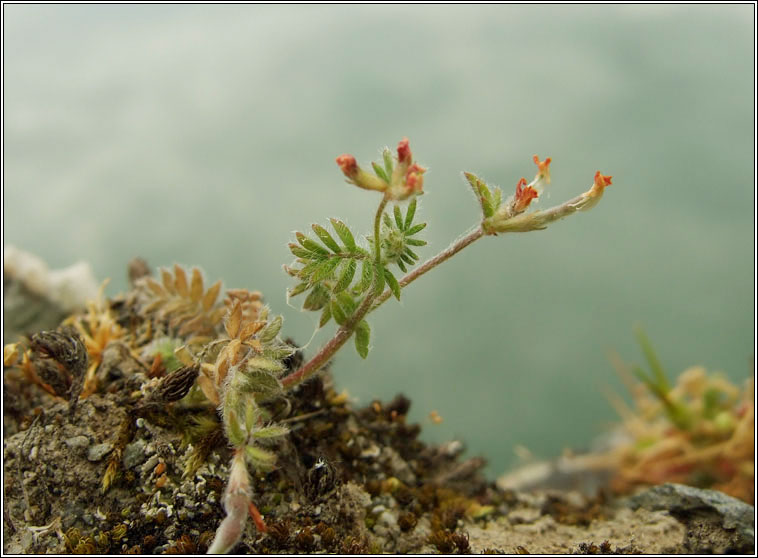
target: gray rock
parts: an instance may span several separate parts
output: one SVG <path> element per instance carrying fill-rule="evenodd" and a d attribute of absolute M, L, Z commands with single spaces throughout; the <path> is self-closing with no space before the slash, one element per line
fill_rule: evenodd
<path fill-rule="evenodd" d="M 146 441 L 139 439 L 127 445 L 124 450 L 123 462 L 125 469 L 131 469 L 143 463 L 146 458 L 145 453 Z"/>
<path fill-rule="evenodd" d="M 692 553 L 746 553 L 753 554 L 755 550 L 755 510 L 753 506 L 718 491 L 696 488 L 684 485 L 669 483 L 651 488 L 628 499 L 626 504 L 633 509 L 643 508 L 652 511 L 665 510 L 688 527 L 685 544 Z"/>
<path fill-rule="evenodd" d="M 90 445 L 90 441 L 88 437 L 83 435 L 78 435 L 64 440 L 64 442 L 67 446 L 73 450 L 82 450 L 86 448 Z"/>
<path fill-rule="evenodd" d="M 94 462 L 99 461 L 113 449 L 111 444 L 107 443 L 101 443 L 89 447 L 87 454 L 87 460 Z"/>

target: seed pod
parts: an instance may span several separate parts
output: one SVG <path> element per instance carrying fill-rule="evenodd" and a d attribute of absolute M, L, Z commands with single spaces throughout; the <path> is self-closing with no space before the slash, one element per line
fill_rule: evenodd
<path fill-rule="evenodd" d="M 199 365 L 187 366 L 178 369 L 164 377 L 158 385 L 153 396 L 156 400 L 163 402 L 172 402 L 177 401 L 185 396 L 194 384 L 200 369 Z"/>
<path fill-rule="evenodd" d="M 80 395 L 88 365 L 88 353 L 85 345 L 75 328 L 67 326 L 58 331 L 43 331 L 33 335 L 31 341 L 31 347 L 33 354 L 41 359 L 50 359 L 60 364 L 70 376 L 70 380 L 62 378 L 52 386 L 58 395 L 65 395 L 57 392 L 63 384 L 69 384 L 69 414 L 72 415 L 75 410 L 79 395 Z M 49 366 L 44 372 L 51 372 Z M 43 378 L 45 382 L 50 383 L 47 379 Z"/>

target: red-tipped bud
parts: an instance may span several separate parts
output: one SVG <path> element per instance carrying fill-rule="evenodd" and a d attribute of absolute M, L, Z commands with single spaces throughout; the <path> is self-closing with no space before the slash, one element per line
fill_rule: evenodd
<path fill-rule="evenodd" d="M 422 193 L 423 187 L 423 173 L 428 170 L 415 163 L 409 167 L 405 177 L 405 184 L 409 194 L 413 193 L 418 194 Z"/>
<path fill-rule="evenodd" d="M 358 167 L 357 162 L 354 156 L 348 154 L 344 154 L 336 157 L 336 162 L 340 168 L 347 178 L 351 179 L 355 179 L 359 171 Z"/>
<path fill-rule="evenodd" d="M 412 158 L 412 154 L 409 145 L 409 139 L 404 137 L 398 144 L 397 150 L 398 156 L 398 162 L 401 164 L 410 164 Z"/>
<path fill-rule="evenodd" d="M 530 204 L 532 200 L 538 197 L 538 192 L 531 186 L 526 186 L 527 183 L 525 178 L 521 178 L 517 185 L 517 187 L 513 203 L 513 210 L 517 213 L 523 212 Z M 548 163 L 549 165 L 549 158 Z"/>

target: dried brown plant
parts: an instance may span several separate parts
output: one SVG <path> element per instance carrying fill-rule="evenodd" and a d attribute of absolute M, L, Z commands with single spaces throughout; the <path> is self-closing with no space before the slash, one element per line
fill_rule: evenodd
<path fill-rule="evenodd" d="M 170 328 L 176 330 L 176 334 L 183 337 L 190 335 L 197 337 L 196 341 L 213 336 L 226 311 L 226 307 L 216 303 L 221 289 L 221 280 L 205 289 L 202 274 L 198 268 L 193 268 L 189 280 L 185 271 L 181 266 L 175 264 L 173 273 L 167 269 L 161 269 L 161 283 L 148 275 L 136 280 L 144 295 L 145 303 L 142 309 L 145 314 L 154 313 L 159 319 L 167 321 Z"/>

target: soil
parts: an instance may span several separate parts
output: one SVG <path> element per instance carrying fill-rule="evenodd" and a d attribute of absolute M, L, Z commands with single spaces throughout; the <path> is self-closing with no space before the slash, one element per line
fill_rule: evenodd
<path fill-rule="evenodd" d="M 646 506 L 634 510 L 622 501 L 562 491 L 517 492 L 499 489 L 480 474 L 484 459 L 462 459 L 463 444 L 455 442 L 430 447 L 419 440 L 420 426 L 405 422 L 410 403 L 404 396 L 355 410 L 333 388 L 328 374 L 304 385 L 292 393 L 287 421 L 291 429 L 289 440 L 279 448 L 279 468 L 256 478 L 254 500 L 265 519 L 266 533 L 250 522 L 234 553 L 507 553 L 641 553 L 746 552 L 719 527 L 711 535 L 693 542 L 687 518 Z M 175 428 L 181 410 L 170 408 L 152 420 L 130 417 L 128 397 L 121 393 L 94 394 L 80 402 L 71 418 L 67 403 L 32 389 L 11 372 L 6 372 L 5 396 L 4 441 L 4 553 L 205 553 L 223 514 L 220 499 L 226 480 L 230 453 L 220 438 L 194 476 L 182 476 L 192 451 Z M 133 433 L 121 453 L 119 477 L 107 492 L 102 491 L 102 479 L 114 447 L 122 443 L 124 422 L 134 421 Z"/>
<path fill-rule="evenodd" d="M 278 466 L 269 473 L 256 473 L 253 480 L 253 500 L 264 519 L 250 522 L 234 553 L 274 554 L 311 553 L 365 554 L 369 553 L 642 554 L 715 552 L 754 553 L 754 508 L 713 491 L 684 492 L 674 484 L 659 493 L 653 489 L 638 500 L 613 497 L 601 488 L 589 495 L 566 489 L 513 490 L 483 477 L 484 458 L 464 458 L 464 444 L 458 440 L 431 447 L 420 440 L 421 426 L 406 421 L 411 402 L 401 394 L 388 402 L 374 401 L 364 408 L 353 408 L 326 371 L 296 389 L 265 404 L 271 418 L 288 426 L 291 432 L 275 448 Z M 3 553 L 193 554 L 206 552 L 224 515 L 221 499 L 228 477 L 230 454 L 214 409 L 191 392 L 180 401 L 145 407 L 144 389 L 159 380 L 149 379 L 151 362 L 141 362 L 121 341 L 112 341 L 105 348 L 96 374 L 103 388 L 80 400 L 51 395 L 36 385 L 17 367 L 3 369 Z M 287 364 L 294 370 L 302 357 L 298 352 Z"/>

